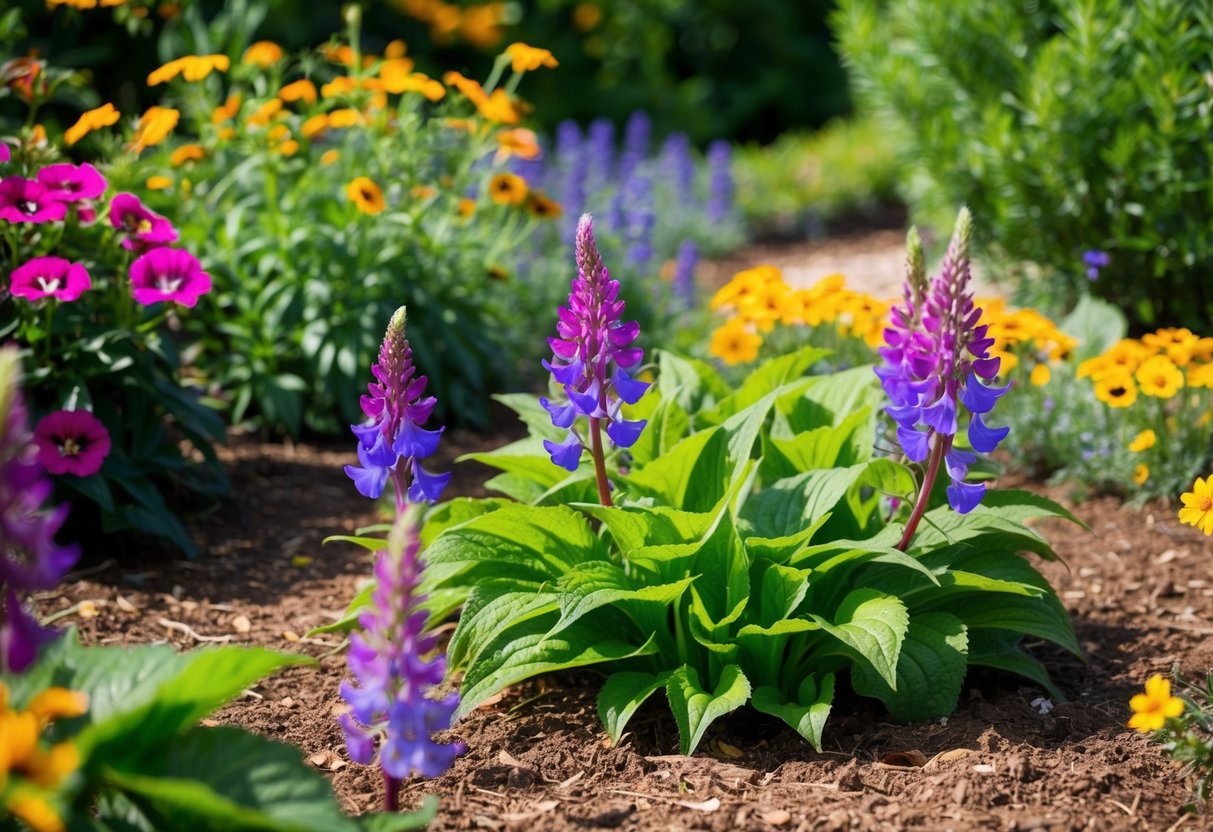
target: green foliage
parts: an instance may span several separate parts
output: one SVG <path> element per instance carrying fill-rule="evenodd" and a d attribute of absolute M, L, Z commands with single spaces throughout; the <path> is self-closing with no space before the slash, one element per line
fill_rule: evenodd
<path fill-rule="evenodd" d="M 1068 513 L 1044 498 L 1022 492 L 992 492 L 981 507 L 962 517 L 943 504 L 929 510 L 908 552 L 896 549 L 916 481 L 909 468 L 873 455 L 875 378 L 868 367 L 831 376 L 803 377 L 822 355 L 810 347 L 765 364 L 737 389 L 730 389 L 710 366 L 659 352 L 657 382 L 630 415 L 648 414 L 663 434 L 661 453 L 609 459 L 615 505 L 596 504 L 588 467 L 567 475 L 549 465 L 535 437 L 475 458 L 510 474 L 503 490 L 519 500 L 462 501 L 457 509 L 432 511 L 425 532 L 426 588 L 464 606 L 447 656 L 450 668 L 464 673 L 461 706 L 464 714 L 507 685 L 554 670 L 593 665 L 605 675 L 598 708 L 609 735 L 617 740 L 641 703 L 662 690 L 678 723 L 682 753 L 693 752 L 714 720 L 747 704 L 782 719 L 818 749 L 840 675 L 848 675 L 855 691 L 881 700 L 895 718 L 915 720 L 942 717 L 954 708 L 970 664 L 1000 667 L 1048 686 L 1047 674 L 1019 648 L 1023 635 L 1048 640 L 1081 654 L 1064 610 L 1047 583 L 1020 552 L 1055 557 L 1045 541 L 1023 522 Z M 765 454 L 775 440 L 818 448 L 776 465 L 768 464 Z M 547 430 L 524 397 L 509 400 L 538 436 Z"/>
<path fill-rule="evenodd" d="M 1204 322 L 1213 306 L 1205 277 L 1213 261 L 1207 193 L 1213 149 L 1213 112 L 1208 104 L 1207 75 L 1213 48 L 1213 16 L 1203 0 L 1085 0 L 1078 2 L 1011 3 L 989 0 L 959 4 L 940 0 L 843 0 L 833 21 L 862 98 L 884 121 L 906 156 L 915 160 L 911 199 L 916 209 L 933 215 L 964 202 L 983 218 L 987 247 L 1013 262 L 1035 264 L 1021 271 L 1030 300 L 1072 304 L 1088 281 L 1080 258 L 1086 249 L 1109 251 L 1112 263 L 1090 288 L 1144 325 Z"/>
<path fill-rule="evenodd" d="M 260 678 L 285 666 L 311 663 L 311 659 L 256 648 L 222 647 L 181 654 L 167 646 L 81 647 L 73 632 L 47 647 L 27 674 L 0 678 L 9 693 L 9 706 L 20 711 L 51 685 L 87 694 L 89 707 L 83 716 L 53 722 L 48 739 L 75 747 L 80 762 L 58 782 L 34 784 L 10 777 L 7 788 L 34 792 L 57 810 L 71 829 L 157 830 L 161 829 L 350 832 L 360 829 L 391 830 L 423 827 L 434 814 L 437 802 L 429 801 L 417 814 L 348 818 L 342 813 L 328 782 L 301 759 L 298 750 L 231 726 L 203 728 L 195 724 Z"/>
<path fill-rule="evenodd" d="M 896 202 L 901 172 L 894 144 L 885 125 L 871 117 L 836 119 L 816 132 L 788 131 L 767 146 L 749 145 L 739 148 L 735 165 L 739 206 L 749 225 L 758 233 L 803 234 L 806 229 L 858 212 L 871 211 Z"/>

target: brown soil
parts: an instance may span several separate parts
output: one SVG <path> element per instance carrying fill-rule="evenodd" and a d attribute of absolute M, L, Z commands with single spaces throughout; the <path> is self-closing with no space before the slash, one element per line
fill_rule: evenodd
<path fill-rule="evenodd" d="M 1191 781 L 1155 747 L 1125 727 L 1128 699 L 1148 675 L 1178 666 L 1191 678 L 1213 667 L 1213 587 L 1207 564 L 1213 548 L 1199 533 L 1177 524 L 1169 506 L 1139 513 L 1102 498 L 1075 507 L 1092 532 L 1054 522 L 1045 529 L 1069 565 L 1045 565 L 1070 610 L 1090 662 L 1084 664 L 1052 648 L 1037 650 L 1070 700 L 1043 715 L 1030 703 L 1043 693 L 1009 676 L 972 673 L 957 713 L 938 724 L 894 725 L 871 703 L 839 700 L 826 732 L 826 750 L 818 755 L 788 728 L 747 711 L 715 725 L 697 757 L 679 758 L 674 723 L 660 706 L 639 713 L 618 748 L 607 741 L 595 715 L 596 677 L 567 674 L 520 686 L 469 716 L 452 731 L 469 749 L 446 776 L 406 785 L 406 806 L 433 792 L 443 800 L 436 829 L 753 829 L 800 830 L 995 829 L 1090 830 L 1208 828 L 1208 818 L 1180 816 Z M 236 491 L 229 506 L 193 526 L 207 555 L 202 561 L 107 562 L 73 577 L 38 601 L 45 614 L 92 602 L 67 617 L 90 643 L 170 642 L 186 650 L 213 639 L 262 644 L 320 657 L 319 669 L 291 669 L 258 685 L 216 717 L 297 745 L 312 764 L 329 773 L 347 810 L 369 810 L 381 800 L 381 782 L 372 769 L 348 763 L 334 715 L 342 706 L 336 689 L 346 670 L 335 639 L 298 640 L 309 628 L 334 620 L 370 569 L 366 555 L 346 545 L 320 546 L 323 537 L 377 521 L 370 503 L 357 496 L 340 469 L 352 457 L 348 447 L 285 446 L 244 441 L 225 453 Z M 452 493 L 476 494 L 485 471 L 470 463 L 456 466 Z M 458 432 L 445 443 L 447 459 L 487 442 Z"/>

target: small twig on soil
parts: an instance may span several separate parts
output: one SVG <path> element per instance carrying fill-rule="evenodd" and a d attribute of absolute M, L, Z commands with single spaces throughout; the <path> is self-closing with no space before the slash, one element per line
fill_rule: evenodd
<path fill-rule="evenodd" d="M 242 696 L 246 696 L 254 698 L 260 700 L 264 700 L 264 696 L 251 689 L 246 689 L 242 691 Z"/>
<path fill-rule="evenodd" d="M 1114 799 L 1108 799 L 1108 802 L 1116 806 L 1124 811 L 1127 815 L 1132 816 L 1134 815 L 1134 810 L 1120 802 Z"/>
<path fill-rule="evenodd" d="M 545 691 L 523 700 L 509 709 L 506 714 L 505 719 L 512 719 L 517 711 L 527 705 L 550 695 L 553 691 Z"/>
<path fill-rule="evenodd" d="M 1189 625 L 1176 622 L 1157 622 L 1162 626 L 1168 629 L 1178 630 L 1192 633 L 1200 635 L 1213 635 L 1213 627 L 1202 627 L 1193 625 Z"/>
<path fill-rule="evenodd" d="M 220 636 L 205 636 L 198 633 L 191 627 L 181 622 L 174 621 L 164 618 L 159 618 L 157 623 L 167 629 L 178 631 L 200 642 L 213 642 L 217 643 L 230 642 L 233 638 L 231 634 Z"/>
<path fill-rule="evenodd" d="M 1184 814 L 1172 825 L 1165 832 L 1174 832 L 1190 818 L 1193 816 L 1190 814 Z"/>
<path fill-rule="evenodd" d="M 507 796 L 501 793 L 477 787 L 471 787 L 473 791 L 494 796 L 501 799 L 505 799 Z"/>
<path fill-rule="evenodd" d="M 115 559 L 108 559 L 95 566 L 68 573 L 61 581 L 65 583 L 72 582 L 88 576 L 102 572 L 110 568 L 116 564 Z"/>
<path fill-rule="evenodd" d="M 57 611 L 41 619 L 42 626 L 45 626 L 61 619 L 78 613 L 85 602 L 80 602 L 65 609 Z"/>
<path fill-rule="evenodd" d="M 338 644 L 330 650 L 323 653 L 318 657 L 321 660 L 332 656 L 338 653 L 346 647 L 350 642 L 348 635 Z"/>

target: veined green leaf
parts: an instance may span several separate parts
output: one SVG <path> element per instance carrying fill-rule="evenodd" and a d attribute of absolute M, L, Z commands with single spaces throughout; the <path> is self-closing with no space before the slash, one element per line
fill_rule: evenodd
<path fill-rule="evenodd" d="M 697 359 L 683 357 L 664 350 L 657 350 L 656 355 L 658 366 L 657 389 L 663 399 L 672 399 L 688 414 L 698 413 L 730 393 L 730 388 L 710 365 Z"/>
<path fill-rule="evenodd" d="M 493 394 L 493 399 L 505 405 L 515 412 L 526 426 L 529 434 L 544 439 L 559 441 L 563 439 L 564 430 L 554 426 L 551 421 L 551 414 L 540 404 L 537 396 L 525 393 Z"/>
<path fill-rule="evenodd" d="M 867 462 L 849 467 L 809 471 L 794 477 L 779 481 L 751 496 L 742 509 L 741 515 L 752 535 L 762 537 L 782 537 L 796 534 L 831 512 L 848 491 L 865 472 Z"/>
<path fill-rule="evenodd" d="M 829 350 L 808 346 L 763 362 L 747 376 L 741 387 L 737 391 L 726 397 L 710 410 L 700 412 L 697 416 L 709 425 L 721 423 L 779 389 L 802 378 L 812 365 L 829 355 Z M 784 390 L 784 396 L 790 391 Z"/>
<path fill-rule="evenodd" d="M 851 675 L 853 688 L 862 695 L 880 699 L 895 719 L 909 722 L 937 719 L 953 712 L 958 701 L 968 662 L 966 627 L 959 619 L 945 612 L 918 614 L 911 618 L 897 663 L 895 689 L 864 665 L 856 665 Z"/>
<path fill-rule="evenodd" d="M 867 406 L 875 408 L 883 404 L 883 394 L 871 366 L 862 366 L 828 375 L 814 376 L 809 384 L 802 390 L 786 394 L 779 399 L 779 410 L 786 415 L 787 423 L 794 434 L 824 426 L 837 425 L 849 415 Z"/>
<path fill-rule="evenodd" d="M 666 685 L 670 672 L 656 674 L 628 671 L 613 673 L 603 684 L 598 697 L 598 712 L 608 735 L 613 743 L 618 743 L 628 722 L 635 712 L 652 694 Z"/>
<path fill-rule="evenodd" d="M 844 646 L 845 652 L 871 668 L 895 690 L 897 682 L 895 672 L 909 618 L 905 607 L 899 599 L 866 588 L 852 591 L 844 599 L 831 622 L 816 614 L 809 614 L 811 618 Z"/>
<path fill-rule="evenodd" d="M 647 419 L 647 425 L 637 441 L 629 450 L 636 465 L 642 467 L 672 450 L 691 430 L 691 419 L 674 398 L 662 398 L 658 392 L 650 391 L 635 405 L 625 409 L 625 417 L 631 419 Z"/>
<path fill-rule="evenodd" d="M 351 832 L 359 827 L 341 811 L 327 780 L 304 763 L 299 750 L 234 727 L 224 726 L 209 729 L 195 728 L 158 747 L 157 752 L 139 760 L 137 766 L 106 765 L 105 781 L 125 792 L 156 829 L 187 829 L 199 832 L 228 832 L 235 829 L 274 832 Z"/>
<path fill-rule="evenodd" d="M 813 523 L 793 534 L 779 537 L 760 537 L 750 536 L 745 539 L 745 545 L 752 560 L 763 559 L 781 563 L 785 562 L 796 552 L 806 547 L 816 533 L 829 519 L 831 515 L 827 513 L 820 517 Z"/>
<path fill-rule="evenodd" d="M 796 698 L 789 702 L 778 688 L 770 686 L 758 687 L 753 694 L 752 703 L 755 709 L 783 720 L 812 745 L 815 750 L 821 752 L 823 731 L 831 709 L 834 692 L 834 674 L 826 674 L 819 685 L 813 675 L 807 675 L 800 684 Z"/>
<path fill-rule="evenodd" d="M 590 561 L 575 566 L 563 575 L 557 583 L 560 617 L 548 635 L 555 635 L 594 610 L 604 606 L 615 605 L 627 612 L 630 604 L 653 604 L 659 606 L 667 606 L 681 596 L 696 578 L 691 576 L 669 584 L 646 585 L 631 578 L 616 564 L 608 561 Z"/>
<path fill-rule="evenodd" d="M 873 409 L 865 407 L 849 415 L 837 426 L 824 426 L 798 434 L 790 438 L 781 438 L 771 434 L 764 437 L 764 452 L 762 474 L 765 480 L 774 481 L 810 470 L 850 466 L 871 459 L 875 419 Z"/>
<path fill-rule="evenodd" d="M 469 592 L 456 628 L 447 649 L 449 668 L 458 669 L 475 662 L 483 649 L 491 643 L 505 629 L 558 609 L 559 604 L 556 591 L 543 589 L 534 583 L 506 578 L 496 578 L 477 583 Z"/>
<path fill-rule="evenodd" d="M 1053 701 L 1058 703 L 1066 701 L 1066 697 L 1052 682 L 1047 671 L 1042 664 L 1019 649 L 1014 649 L 1003 653 L 993 653 L 971 654 L 969 658 L 969 665 L 983 666 L 1016 674 L 1036 683 L 1046 692 Z"/>
<path fill-rule="evenodd" d="M 762 573 L 759 606 L 759 623 L 764 626 L 769 626 L 791 615 L 804 598 L 808 589 L 811 570 L 789 567 L 778 564 L 772 564 Z"/>
<path fill-rule="evenodd" d="M 507 686 L 544 673 L 571 668 L 617 661 L 654 652 L 652 637 L 638 645 L 615 638 L 604 638 L 598 629 L 585 626 L 584 622 L 576 623 L 549 639 L 547 634 L 555 620 L 555 612 L 520 623 L 504 631 L 491 643 L 482 650 L 476 662 L 469 667 L 463 679 L 458 717 L 468 713 L 490 696 Z"/>
<path fill-rule="evenodd" d="M 743 706 L 750 697 L 750 683 L 737 665 L 728 665 L 722 671 L 715 687 L 710 691 L 703 688 L 698 671 L 684 664 L 671 674 L 666 684 L 667 697 L 679 728 L 680 742 L 680 752 L 685 755 L 693 754 L 708 727 L 717 719 Z"/>

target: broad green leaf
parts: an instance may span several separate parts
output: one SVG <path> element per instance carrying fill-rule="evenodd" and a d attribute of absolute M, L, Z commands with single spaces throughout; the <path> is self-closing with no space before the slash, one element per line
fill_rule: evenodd
<path fill-rule="evenodd" d="M 371 552 L 377 552 L 386 548 L 386 538 L 382 537 L 347 535 L 330 535 L 322 540 L 322 544 L 337 543 L 346 543 L 360 547 Z"/>
<path fill-rule="evenodd" d="M 551 414 L 540 404 L 537 396 L 524 393 L 493 394 L 493 399 L 505 405 L 515 412 L 526 426 L 529 434 L 544 439 L 550 439 L 559 441 L 563 438 L 564 430 L 554 426 L 551 421 Z"/>
<path fill-rule="evenodd" d="M 327 780 L 304 763 L 299 750 L 234 727 L 223 726 L 209 729 L 194 728 L 140 760 L 138 766 L 108 767 L 104 776 L 111 786 L 122 789 L 158 829 L 188 829 L 192 832 L 229 832 L 236 829 L 275 832 L 346 832 L 359 827 L 342 812 Z"/>
<path fill-rule="evenodd" d="M 762 573 L 759 607 L 759 623 L 764 626 L 769 626 L 780 620 L 789 617 L 804 598 L 808 589 L 811 570 L 789 567 L 778 564 L 772 564 Z"/>
<path fill-rule="evenodd" d="M 630 495 L 649 496 L 676 509 L 694 511 L 705 511 L 718 500 L 725 489 L 728 445 L 721 427 L 711 429 L 691 434 L 676 445 L 670 452 L 628 475 L 624 481 Z"/>
<path fill-rule="evenodd" d="M 581 514 L 562 506 L 544 507 L 508 505 L 447 530 L 437 537 L 423 555 L 430 567 L 443 565 L 467 569 L 483 564 L 491 568 L 513 570 L 516 577 L 540 581 L 557 578 L 573 564 L 603 558 L 606 549 Z"/>
<path fill-rule="evenodd" d="M 159 682 L 150 698 L 135 706 L 132 701 L 142 697 L 142 691 L 134 691 L 120 703 L 112 703 L 113 711 L 106 717 L 99 716 L 96 701 L 91 703 L 90 713 L 94 724 L 77 739 L 83 755 L 96 754 L 111 764 L 165 740 L 228 702 L 255 681 L 282 667 L 301 664 L 315 664 L 308 656 L 279 653 L 257 647 L 226 646 L 217 648 L 206 648 L 186 654 L 178 672 Z M 152 654 L 144 653 L 144 661 L 158 660 Z M 87 691 L 87 687 L 66 686 Z"/>
<path fill-rule="evenodd" d="M 689 543 L 701 540 L 718 520 L 719 511 L 705 512 L 687 512 L 660 506 L 649 507 L 633 506 L 605 506 L 587 503 L 573 506 L 604 524 L 614 539 L 617 547 L 626 556 L 632 550 L 646 546 L 673 543 Z"/>
<path fill-rule="evenodd" d="M 424 795 L 420 808 L 410 812 L 364 814 L 353 818 L 362 832 L 402 832 L 409 830 L 426 828 L 436 816 L 440 805 L 439 799 L 433 795 Z"/>
<path fill-rule="evenodd" d="M 938 719 L 953 712 L 958 701 L 967 667 L 968 647 L 966 628 L 955 616 L 939 612 L 916 615 L 911 618 L 896 666 L 897 683 L 894 689 L 864 665 L 856 665 L 851 673 L 852 685 L 858 694 L 880 699 L 896 720 L 910 722 Z"/>
<path fill-rule="evenodd" d="M 827 375 L 813 377 L 810 384 L 801 391 L 780 397 L 779 410 L 786 415 L 788 425 L 794 434 L 824 426 L 836 425 L 849 416 L 867 406 L 876 408 L 884 404 L 884 396 L 871 366 L 861 366 Z"/>
<path fill-rule="evenodd" d="M 473 460 L 506 473 L 518 475 L 537 484 L 545 490 L 555 485 L 568 476 L 568 471 L 553 464 L 542 443 L 542 439 L 536 436 L 530 436 L 491 451 L 470 453 L 458 458 L 458 462 Z"/>
<path fill-rule="evenodd" d="M 711 366 L 700 360 L 680 356 L 660 349 L 656 354 L 658 369 L 657 387 L 662 399 L 673 399 L 685 413 L 696 414 L 729 394 L 729 387 Z"/>
<path fill-rule="evenodd" d="M 821 626 L 815 622 L 800 618 L 784 618 L 768 625 L 748 624 L 737 630 L 738 641 L 752 637 L 764 638 L 790 635 L 798 633 L 820 630 Z"/>
<path fill-rule="evenodd" d="M 504 631 L 482 651 L 478 659 L 466 672 L 462 684 L 460 705 L 456 717 L 466 714 L 499 690 L 540 674 L 577 667 L 606 663 L 653 653 L 652 636 L 642 644 L 629 643 L 617 638 L 603 638 L 602 632 L 581 622 L 568 627 L 558 635 L 548 638 L 547 634 L 555 620 L 555 613 L 525 621 Z"/>
<path fill-rule="evenodd" d="M 981 506 L 996 512 L 1005 519 L 1022 523 L 1032 519 L 1051 517 L 1063 518 L 1086 529 L 1087 526 L 1062 505 L 1042 495 L 1023 490 L 1011 489 L 994 489 L 988 491 L 982 501 Z"/>
<path fill-rule="evenodd" d="M 843 645 L 847 653 L 872 669 L 893 688 L 896 689 L 895 670 L 908 624 L 908 614 L 904 605 L 899 599 L 868 589 L 857 589 L 848 594 L 836 612 L 832 623 L 818 614 L 809 614 L 811 618 Z"/>
<path fill-rule="evenodd" d="M 750 697 L 750 683 L 737 665 L 728 665 L 721 671 L 719 681 L 711 691 L 704 689 L 697 669 L 684 664 L 671 674 L 666 684 L 667 697 L 679 728 L 680 742 L 680 754 L 689 755 L 695 751 L 708 727 L 717 719 L 743 706 Z"/>
<path fill-rule="evenodd" d="M 617 565 L 608 561 L 591 561 L 577 565 L 564 574 L 557 583 L 560 617 L 549 634 L 553 636 L 594 610 L 604 606 L 615 606 L 627 612 L 630 604 L 636 603 L 666 606 L 678 599 L 694 581 L 692 576 L 672 583 L 653 585 L 646 585 L 631 578 Z"/>
<path fill-rule="evenodd" d="M 814 676 L 808 674 L 800 684 L 797 695 L 793 701 L 788 701 L 777 687 L 769 686 L 758 687 L 753 693 L 752 704 L 755 709 L 783 720 L 813 746 L 820 753 L 822 746 L 822 734 L 831 709 L 834 692 L 834 674 L 825 674 L 819 687 Z"/>
<path fill-rule="evenodd" d="M 771 538 L 794 535 L 829 514 L 866 470 L 867 462 L 846 468 L 828 469 L 811 471 L 779 481 L 749 497 L 741 511 L 742 519 L 748 532 L 753 536 Z"/>
<path fill-rule="evenodd" d="M 469 592 L 455 631 L 447 648 L 448 662 L 451 669 L 459 669 L 476 660 L 483 648 L 490 644 L 504 629 L 558 609 L 559 605 L 556 592 L 543 590 L 534 583 L 506 578 L 495 578 L 476 583 Z"/>
<path fill-rule="evenodd" d="M 1054 642 L 1078 657 L 1083 657 L 1083 652 L 1075 637 L 1069 617 L 1051 593 L 1038 598 L 1031 598 L 1001 593 L 982 593 L 949 598 L 928 607 L 938 607 L 960 618 L 971 630 L 984 629 L 1006 630 L 1033 636 Z"/>
<path fill-rule="evenodd" d="M 1075 307 L 1059 324 L 1059 329 L 1077 340 L 1074 359 L 1079 361 L 1097 356 L 1125 336 L 1127 329 L 1127 322 L 1123 313 L 1116 307 L 1087 293 L 1083 293 Z"/>
<path fill-rule="evenodd" d="M 749 407 L 771 393 L 803 377 L 810 367 L 829 354 L 830 350 L 807 346 L 795 351 L 763 362 L 747 376 L 741 387 L 735 392 L 722 400 L 713 409 L 697 414 L 708 425 L 720 423 Z"/>
<path fill-rule="evenodd" d="M 637 441 L 628 451 L 637 466 L 642 467 L 672 450 L 691 431 L 691 419 L 674 398 L 659 398 L 657 394 L 649 393 L 637 405 L 626 409 L 625 416 L 630 419 L 647 419 L 647 425 Z"/>
<path fill-rule="evenodd" d="M 627 671 L 620 671 L 607 678 L 600 691 L 597 701 L 599 715 L 612 742 L 617 743 L 623 734 L 626 725 L 637 709 L 655 692 L 665 686 L 671 673 L 665 672 L 657 674 Z"/>
<path fill-rule="evenodd" d="M 826 426 L 803 432 L 791 438 L 782 438 L 771 435 L 764 436 L 764 453 L 762 473 L 764 480 L 773 481 L 815 469 L 845 467 L 867 461 L 871 456 L 875 421 L 872 409 L 866 407 L 851 414 L 837 426 Z"/>

